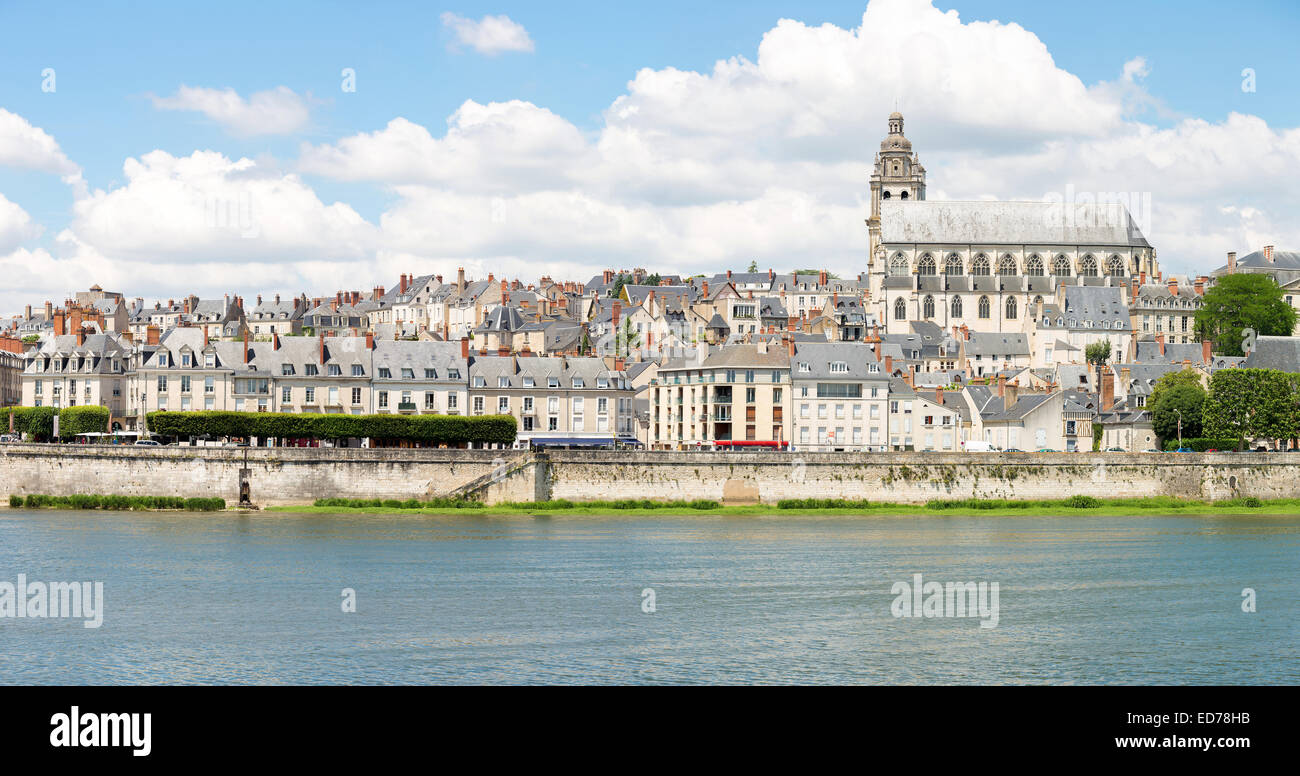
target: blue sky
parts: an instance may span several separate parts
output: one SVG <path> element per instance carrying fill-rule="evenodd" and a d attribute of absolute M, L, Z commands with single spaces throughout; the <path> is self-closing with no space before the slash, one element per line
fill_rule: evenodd
<path fill-rule="evenodd" d="M 341 201 L 375 229 L 414 196 L 391 180 L 329 174 L 299 164 L 303 145 L 334 146 L 350 136 L 375 132 L 399 116 L 441 139 L 449 118 L 468 99 L 483 106 L 517 100 L 558 115 L 595 145 L 608 128 L 605 113 L 641 69 L 711 72 L 716 61 L 734 57 L 758 61 L 760 40 L 783 18 L 850 31 L 863 24 L 864 1 L 706 3 L 667 1 L 652 4 L 467 2 L 444 6 L 430 3 L 226 2 L 197 14 L 193 5 L 168 2 L 105 4 L 4 3 L 0 8 L 0 107 L 46 133 L 82 172 L 89 191 L 111 192 L 127 185 L 123 163 L 158 150 L 180 159 L 202 150 L 255 160 L 260 174 L 283 173 L 303 181 L 325 206 Z M 1090 2 L 1085 4 L 979 0 L 934 2 L 939 11 L 957 10 L 963 23 L 994 20 L 1020 26 L 1044 45 L 1056 68 L 1078 78 L 1086 88 L 1118 79 L 1126 64 L 1141 56 L 1140 105 L 1127 109 L 1123 121 L 1175 133 L 1184 122 L 1225 123 L 1233 112 L 1260 118 L 1271 132 L 1283 133 L 1300 125 L 1300 60 L 1294 48 L 1300 29 L 1300 4 L 1282 0 L 1231 5 L 1207 2 Z M 971 159 L 998 157 L 1016 143 L 1042 148 L 1054 139 L 1036 130 L 1027 137 L 1012 130 L 1023 119 L 1005 115 L 1007 137 L 997 138 L 998 121 L 984 122 L 959 142 L 960 126 L 927 105 L 923 86 L 910 93 L 897 84 L 856 82 L 884 104 L 923 105 L 909 129 L 934 179 L 950 168 L 960 174 L 942 179 L 936 189 L 956 197 L 1040 194 L 1027 180 L 1024 190 L 982 183 Z M 160 110 L 154 98 L 171 98 L 181 86 L 233 91 L 242 98 L 267 90 L 286 88 L 307 107 L 311 117 L 291 132 L 246 136 L 196 111 Z M 0 194 L 24 211 L 41 232 L 20 242 L 24 251 L 54 250 L 56 235 L 79 224 L 74 202 L 81 194 L 45 169 L 0 164 Z M 526 30 L 534 50 L 484 54 L 462 44 L 441 17 L 448 11 L 471 21 L 502 14 Z M 470 245 L 422 258 L 430 262 L 544 261 L 554 253 L 524 256 L 526 244 L 479 250 Z M 113 245 L 149 250 L 137 234 L 121 242 L 92 240 L 79 231 L 120 283 L 135 279 Z M 408 242 L 363 238 L 357 261 L 396 255 L 421 259 Z M 649 137 L 666 131 L 686 145 L 693 133 L 726 134 L 719 126 L 691 127 L 676 119 L 663 127 L 637 127 Z M 188 260 L 212 264 L 211 254 L 160 244 L 158 266 L 183 267 Z M 860 165 L 864 172 L 885 122 L 849 127 L 862 141 Z M 1295 222 L 1279 212 L 1268 224 L 1279 240 L 1297 234 Z M 568 187 L 594 198 L 616 179 Z M 357 91 L 340 91 L 342 68 L 356 69 Z M 1256 71 L 1257 91 L 1243 93 L 1241 71 L 1248 66 Z M 1213 204 L 1261 209 L 1265 201 L 1237 202 L 1224 194 Z M 635 247 L 619 245 L 610 261 L 635 262 Z M 643 263 L 662 263 L 673 250 L 661 244 Z M 56 91 L 41 90 L 44 68 L 55 69 Z M 755 164 L 780 156 L 768 146 L 755 153 Z M 683 253 L 701 257 L 733 254 L 683 247 Z M 309 274 L 301 270 L 275 280 L 289 284 Z M 808 182 L 819 191 L 833 187 L 828 178 Z M 1243 226 L 1231 239 L 1248 240 L 1254 233 Z M 1187 260 L 1207 261 L 1222 245 Z M 140 287 L 161 292 L 164 286 L 141 279 Z M 856 246 L 832 254 L 843 264 Z M 755 246 L 740 245 L 733 251 L 738 260 Z M 1293 145 L 1283 136 L 1277 141 L 1284 156 Z M 729 192 L 718 201 L 745 200 L 744 195 Z M 1114 188 L 1130 189 L 1119 170 Z M 433 188 L 457 190 L 456 185 L 439 180 Z M 874 28 L 863 36 L 886 36 L 888 31 Z M 592 259 L 574 260 L 584 271 Z M 744 91 L 743 79 L 728 87 Z"/>

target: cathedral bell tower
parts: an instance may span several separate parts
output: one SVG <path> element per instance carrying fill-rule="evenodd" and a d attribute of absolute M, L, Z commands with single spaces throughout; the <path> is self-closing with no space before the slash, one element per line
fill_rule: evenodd
<path fill-rule="evenodd" d="M 868 266 L 875 268 L 881 240 L 880 210 L 882 200 L 896 199 L 903 200 L 925 200 L 925 170 L 912 150 L 912 144 L 903 134 L 903 115 L 895 111 L 888 117 L 889 134 L 881 143 L 880 149 L 875 158 L 874 168 L 870 178 L 871 210 L 867 223 L 869 234 L 869 247 Z"/>

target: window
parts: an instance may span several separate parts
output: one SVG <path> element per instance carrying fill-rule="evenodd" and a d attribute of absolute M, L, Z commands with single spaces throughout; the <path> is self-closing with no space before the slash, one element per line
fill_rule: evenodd
<path fill-rule="evenodd" d="M 978 317 L 981 319 L 986 319 L 990 318 L 990 302 L 988 296 L 983 296 L 979 298 L 978 307 Z"/>
<path fill-rule="evenodd" d="M 990 276 L 990 263 L 987 257 L 983 254 L 979 254 L 973 259 L 971 267 L 971 275 L 978 276 Z"/>
<path fill-rule="evenodd" d="M 1008 319 L 1017 319 L 1017 302 L 1015 297 L 1009 297 L 1006 302 L 1006 313 L 1005 317 Z"/>
<path fill-rule="evenodd" d="M 894 307 L 894 316 L 895 320 L 906 320 L 906 308 L 905 303 L 902 297 L 896 299 Z"/>
<path fill-rule="evenodd" d="M 351 368 L 351 375 L 354 377 L 359 377 L 364 376 L 364 371 L 362 365 L 358 364 L 354 364 Z"/>
<path fill-rule="evenodd" d="M 305 387 L 305 404 L 311 404 L 315 402 L 314 387 Z"/>
<path fill-rule="evenodd" d="M 458 408 L 458 394 L 453 392 L 447 394 L 447 409 L 450 411 Z"/>
<path fill-rule="evenodd" d="M 486 387 L 486 379 L 482 376 L 476 376 L 472 378 L 472 383 L 473 387 L 478 388 L 482 388 Z"/>
<path fill-rule="evenodd" d="M 186 375 L 181 377 L 181 393 L 188 394 L 191 390 L 191 380 L 190 376 Z M 89 388 L 89 384 L 87 384 L 87 388 Z"/>
<path fill-rule="evenodd" d="M 340 365 L 334 364 L 330 364 L 327 368 L 328 376 L 341 376 L 342 373 Z"/>
<path fill-rule="evenodd" d="M 1025 269 L 1025 274 L 1031 276 L 1044 276 L 1044 265 L 1042 260 L 1037 254 L 1033 254 L 1026 260 Z"/>
<path fill-rule="evenodd" d="M 895 277 L 905 277 L 909 274 L 908 269 L 908 261 L 901 253 L 895 255 L 891 261 L 889 269 L 889 275 Z"/>
<path fill-rule="evenodd" d="M 572 380 L 572 388 L 576 389 L 580 389 L 585 387 L 585 383 L 582 377 L 573 377 Z"/>
<path fill-rule="evenodd" d="M 927 319 L 935 317 L 935 302 L 933 296 L 927 295 L 924 300 L 923 305 L 923 317 Z"/>
<path fill-rule="evenodd" d="M 509 377 L 505 376 L 498 376 L 498 388 L 506 388 L 510 387 Z"/>
<path fill-rule="evenodd" d="M 157 379 L 157 391 L 160 393 L 167 391 L 167 376 L 163 375 L 159 375 Z"/>
<path fill-rule="evenodd" d="M 917 264 L 917 274 L 924 276 L 932 276 L 937 274 L 935 261 L 930 254 L 924 254 L 919 260 Z"/>
<path fill-rule="evenodd" d="M 283 387 L 281 394 L 281 400 L 282 404 L 290 404 L 292 400 L 292 389 L 289 387 Z"/>
<path fill-rule="evenodd" d="M 305 364 L 304 374 L 307 376 L 315 376 L 318 374 L 318 370 L 317 365 L 313 364 Z"/>
<path fill-rule="evenodd" d="M 353 387 L 351 390 L 351 403 L 354 405 L 361 405 L 361 395 L 362 391 L 360 387 Z"/>
<path fill-rule="evenodd" d="M 509 414 L 510 409 L 509 404 L 509 396 L 500 396 L 498 399 L 498 404 L 497 408 L 498 414 Z"/>
<path fill-rule="evenodd" d="M 480 396 L 473 397 L 473 414 L 478 415 L 482 415 L 484 412 L 484 398 Z"/>
<path fill-rule="evenodd" d="M 288 376 L 294 374 L 294 369 L 293 365 L 288 363 L 284 363 L 281 367 L 281 372 L 282 376 Z"/>
<path fill-rule="evenodd" d="M 526 376 L 522 378 L 522 383 L 523 387 L 531 388 L 535 386 L 535 379 L 530 376 Z"/>
<path fill-rule="evenodd" d="M 945 268 L 945 274 L 951 276 L 959 275 L 963 274 L 963 263 L 959 255 L 955 253 L 950 253 L 946 259 Z"/>
<path fill-rule="evenodd" d="M 431 368 L 424 368 L 424 379 L 436 379 L 436 370 Z"/>
<path fill-rule="evenodd" d="M 1009 254 L 1005 254 L 999 261 L 997 274 L 1001 276 L 1014 275 L 1017 273 L 1017 269 L 1015 259 Z"/>
<path fill-rule="evenodd" d="M 1123 276 L 1125 273 L 1123 260 L 1117 255 L 1113 255 L 1107 260 L 1106 269 L 1107 276 Z"/>
<path fill-rule="evenodd" d="M 380 367 L 378 370 L 378 377 L 385 379 L 391 378 L 391 372 L 390 368 L 386 367 Z"/>
<path fill-rule="evenodd" d="M 1089 254 L 1084 256 L 1080 261 L 1079 266 L 1079 276 L 1084 277 L 1096 277 L 1098 273 L 1097 263 L 1093 256 Z"/>
<path fill-rule="evenodd" d="M 182 367 L 191 367 L 191 354 L 187 352 L 182 354 Z"/>
<path fill-rule="evenodd" d="M 214 393 L 215 391 L 214 377 L 209 376 L 205 377 L 204 384 L 204 393 Z"/>
<path fill-rule="evenodd" d="M 339 389 L 333 386 L 328 388 L 328 402 L 329 406 L 338 406 L 339 402 Z"/>
<path fill-rule="evenodd" d="M 453 380 L 460 380 L 460 370 L 457 368 L 448 368 L 448 379 Z"/>
<path fill-rule="evenodd" d="M 389 406 L 388 397 L 388 391 L 378 391 L 378 407 L 382 408 L 386 408 Z"/>

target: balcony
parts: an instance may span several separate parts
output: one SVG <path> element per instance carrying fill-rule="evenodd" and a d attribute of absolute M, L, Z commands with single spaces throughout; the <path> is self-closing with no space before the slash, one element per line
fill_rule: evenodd
<path fill-rule="evenodd" d="M 413 402 L 398 402 L 397 407 L 399 412 L 413 412 L 417 410 L 417 405 Z"/>

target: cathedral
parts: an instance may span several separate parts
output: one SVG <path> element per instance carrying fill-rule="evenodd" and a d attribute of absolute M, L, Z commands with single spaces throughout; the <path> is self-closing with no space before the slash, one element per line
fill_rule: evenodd
<path fill-rule="evenodd" d="M 870 179 L 869 251 L 867 273 L 872 310 L 888 333 L 907 333 L 910 321 L 930 321 L 950 331 L 953 326 L 979 332 L 1029 331 L 1035 311 L 1060 307 L 1066 286 L 1124 287 L 1160 277 L 1156 255 L 1125 206 L 1117 203 L 1081 203 L 998 201 L 935 201 L 926 199 L 926 173 L 904 132 L 903 116 L 896 111 L 888 119 L 888 135 L 881 143 Z"/>

